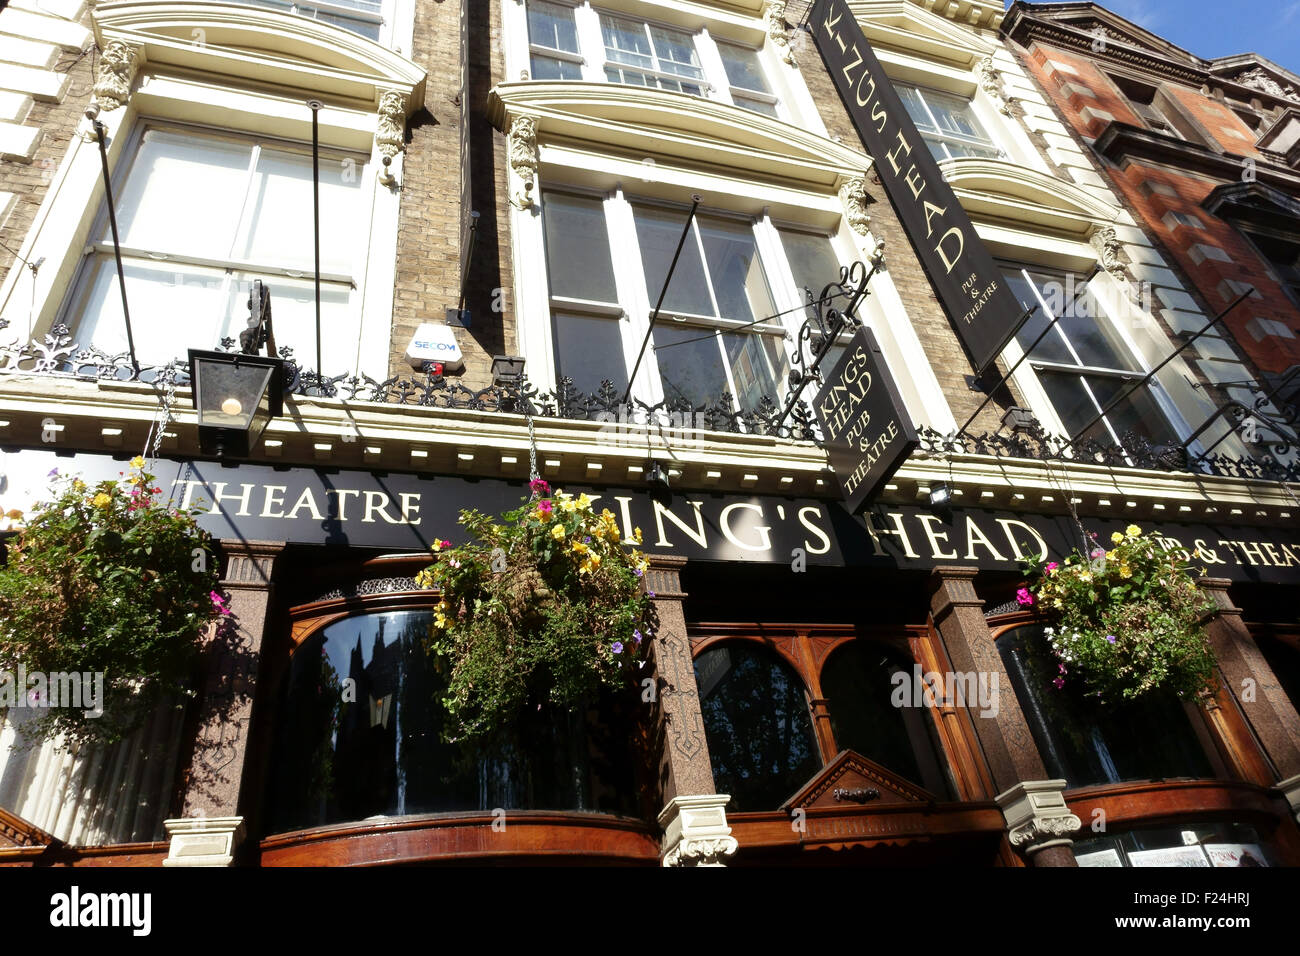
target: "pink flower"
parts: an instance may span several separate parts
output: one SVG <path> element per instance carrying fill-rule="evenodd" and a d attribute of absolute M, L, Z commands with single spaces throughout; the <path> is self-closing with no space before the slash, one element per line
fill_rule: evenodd
<path fill-rule="evenodd" d="M 1101 558 L 1105 555 L 1105 551 L 1101 548 L 1097 548 L 1092 551 L 1090 556 L 1093 560 Z"/>
<path fill-rule="evenodd" d="M 1058 676 L 1052 682 L 1055 687 L 1059 690 L 1064 687 L 1064 679 Z"/>
<path fill-rule="evenodd" d="M 231 612 L 222 595 L 215 591 L 211 591 L 209 596 L 214 606 L 222 616 L 230 616 Z"/>
<path fill-rule="evenodd" d="M 538 510 L 540 514 L 550 515 L 553 510 L 552 502 L 548 499 L 542 499 L 538 505 Z"/>
<path fill-rule="evenodd" d="M 530 490 L 533 494 L 545 497 L 549 495 L 550 491 L 550 486 L 544 479 L 538 478 L 530 481 L 529 486 Z"/>
<path fill-rule="evenodd" d="M 1023 606 L 1031 606 L 1034 602 L 1034 598 L 1027 588 L 1022 587 L 1017 592 L 1016 597 L 1019 604 Z"/>
<path fill-rule="evenodd" d="M 1046 573 L 1052 573 L 1056 571 L 1059 566 L 1057 562 L 1049 562 L 1045 567 Z"/>

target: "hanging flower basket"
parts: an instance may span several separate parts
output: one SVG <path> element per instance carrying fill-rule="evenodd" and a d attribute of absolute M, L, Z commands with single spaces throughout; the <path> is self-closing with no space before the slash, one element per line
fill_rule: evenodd
<path fill-rule="evenodd" d="M 1213 689 L 1215 662 L 1202 621 L 1215 605 L 1198 589 L 1182 550 L 1169 549 L 1131 524 L 1124 533 L 1114 532 L 1109 552 L 1096 543 L 1088 554 L 1076 553 L 1060 563 L 1033 564 L 1029 570 L 1030 581 L 1016 594 L 1020 605 L 1035 608 L 1052 623 L 1044 629 L 1056 660 L 1050 680 L 1059 691 L 1071 680 L 1082 680 L 1085 692 L 1103 702 L 1129 701 L 1157 691 L 1171 692 L 1188 702 Z"/>
<path fill-rule="evenodd" d="M 158 497 L 162 492 L 137 456 L 123 480 L 102 481 L 93 486 L 51 471 L 55 494 L 29 514 L 0 571 L 0 672 L 0 708 L 31 708 L 41 732 L 65 734 L 72 742 L 113 743 L 139 725 L 163 697 L 184 692 L 193 670 L 201 635 L 211 621 L 230 614 L 217 590 L 218 573 L 209 535 L 197 527 L 193 515 L 168 509 Z M 11 521 L 24 517 L 11 511 Z"/>
<path fill-rule="evenodd" d="M 507 734 L 520 716 L 548 705 L 571 711 L 594 699 L 601 690 L 625 687 L 642 671 L 654 622 L 653 595 L 643 587 L 649 560 L 637 549 L 642 537 L 638 528 L 631 541 L 621 542 L 615 518 L 607 509 L 596 514 L 586 494 L 574 497 L 557 490 L 553 497 L 545 480 L 530 482 L 532 497 L 497 521 L 475 510 L 462 511 L 459 521 L 471 540 L 455 547 L 448 541 L 435 541 L 436 563 L 418 574 L 417 582 L 442 593 L 436 609 L 430 650 L 449 668 L 447 697 L 442 701 L 454 721 L 456 739 L 490 740 Z"/>

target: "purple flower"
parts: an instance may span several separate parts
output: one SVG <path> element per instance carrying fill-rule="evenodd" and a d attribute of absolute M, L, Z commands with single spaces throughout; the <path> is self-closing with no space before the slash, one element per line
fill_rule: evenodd
<path fill-rule="evenodd" d="M 51 478 L 55 478 L 59 476 L 59 471 L 56 467 L 47 474 L 47 477 Z"/>
<path fill-rule="evenodd" d="M 1117 639 L 1114 635 L 1106 635 L 1106 641 L 1111 644 L 1115 644 Z"/>
<path fill-rule="evenodd" d="M 635 641 L 638 645 L 642 642 L 643 636 L 639 629 L 634 629 L 633 636 Z"/>
<path fill-rule="evenodd" d="M 649 592 L 648 593 L 648 597 L 653 598 L 655 598 L 655 592 L 651 591 Z"/>
<path fill-rule="evenodd" d="M 611 645 L 611 649 L 615 655 L 621 654 L 624 646 L 620 641 L 616 641 Z"/>
<path fill-rule="evenodd" d="M 1059 676 L 1052 681 L 1052 683 L 1058 690 L 1063 688 L 1065 681 Z"/>
<path fill-rule="evenodd" d="M 1017 592 L 1016 597 L 1019 604 L 1023 606 L 1031 606 L 1034 602 L 1034 598 L 1027 588 L 1022 587 Z"/>

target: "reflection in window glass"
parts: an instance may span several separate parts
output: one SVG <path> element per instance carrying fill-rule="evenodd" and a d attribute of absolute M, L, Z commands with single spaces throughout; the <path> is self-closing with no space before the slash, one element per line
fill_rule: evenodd
<path fill-rule="evenodd" d="M 611 81 L 702 95 L 704 91 L 703 72 L 689 34 L 622 18 L 601 14 L 601 21 L 606 57 L 606 77 Z"/>
<path fill-rule="evenodd" d="M 998 649 L 1050 777 L 1065 779 L 1071 788 L 1133 780 L 1213 777 L 1213 770 L 1182 704 L 1174 696 L 1158 696 L 1132 702 L 1109 703 L 1102 709 L 1085 699 L 1078 681 L 1069 681 L 1060 691 L 1050 683 L 1057 665 L 1039 625 L 1020 627 L 997 638 Z"/>
<path fill-rule="evenodd" d="M 894 86 L 911 118 L 937 160 L 965 157 L 999 158 L 1003 155 L 976 119 L 970 101 L 953 95 L 896 82 Z"/>
<path fill-rule="evenodd" d="M 748 322 L 772 315 L 775 310 L 758 256 L 752 226 L 748 223 L 698 217 L 696 223 L 703 245 L 710 278 L 717 305 L 715 314 L 720 317 Z"/>
<path fill-rule="evenodd" d="M 661 322 L 655 326 L 653 337 L 654 346 L 665 398 L 673 408 L 683 405 L 693 408 L 714 404 L 729 387 L 725 369 L 716 334 L 699 328 Z"/>
<path fill-rule="evenodd" d="M 621 396 L 627 385 L 627 374 L 622 348 L 620 321 L 615 318 L 599 316 L 587 316 L 556 312 L 553 317 L 555 342 L 556 364 L 559 377 L 569 377 L 579 391 L 590 394 L 599 391 L 604 380 L 610 380 Z"/>
<path fill-rule="evenodd" d="M 771 116 L 777 116 L 776 103 L 762 71 L 757 52 L 753 49 L 719 41 L 717 45 L 731 89 L 731 96 L 736 105 Z"/>
<path fill-rule="evenodd" d="M 634 213 L 647 292 L 652 303 L 657 301 L 682 233 L 685 217 L 681 212 L 640 206 L 635 206 Z M 715 314 L 698 246 L 689 235 L 683 247 L 663 302 L 663 311 L 708 316 Z"/>
<path fill-rule="evenodd" d="M 271 833 L 380 816 L 495 809 L 556 809 L 630 812 L 634 792 L 627 724 L 612 704 L 602 708 L 603 720 L 585 724 L 576 716 L 543 713 L 523 727 L 517 749 L 498 749 L 485 756 L 465 745 L 444 742 L 449 720 L 439 702 L 446 685 L 424 648 L 432 619 L 431 611 L 414 610 L 362 615 L 333 623 L 301 645 L 293 655 L 281 697 L 269 796 Z M 354 680 L 355 701 L 344 700 L 343 680 Z"/>
<path fill-rule="evenodd" d="M 543 199 L 544 220 L 548 273 L 551 295 L 610 303 L 618 301 L 603 205 L 601 199 L 546 192 Z"/>
<path fill-rule="evenodd" d="M 821 765 L 804 687 L 794 671 L 769 650 L 749 643 L 732 643 L 709 649 L 695 659 L 695 670 L 716 790 L 731 795 L 728 812 L 775 810 L 817 772 Z"/>
<path fill-rule="evenodd" d="M 864 642 L 856 642 L 840 647 L 827 662 L 821 677 L 822 690 L 827 699 L 836 746 L 841 750 L 851 749 L 923 787 L 936 796 L 950 796 L 949 784 L 941 761 L 932 718 L 922 701 L 915 701 L 916 706 L 894 706 L 897 674 L 911 688 L 913 679 L 913 662 L 888 648 Z"/>
<path fill-rule="evenodd" d="M 568 79 L 581 79 L 582 75 L 576 27 L 573 8 L 544 0 L 528 0 L 528 28 L 530 43 L 533 48 L 531 59 L 531 77 L 537 80 Z M 553 51 L 555 55 L 547 55 L 547 51 Z"/>
<path fill-rule="evenodd" d="M 801 302 L 807 301 L 807 292 L 811 292 L 814 299 L 820 297 L 824 288 L 829 284 L 839 281 L 840 263 L 829 237 L 783 228 L 779 232 Z"/>

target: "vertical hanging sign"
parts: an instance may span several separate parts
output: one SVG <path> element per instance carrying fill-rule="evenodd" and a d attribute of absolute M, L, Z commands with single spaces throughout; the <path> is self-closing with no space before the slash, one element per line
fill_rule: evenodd
<path fill-rule="evenodd" d="M 846 0 L 814 0 L 810 21 L 815 43 L 878 172 L 884 188 L 964 348 L 979 374 L 986 372 L 1017 330 L 1023 312 L 943 175 L 894 88 L 871 49 Z"/>
<path fill-rule="evenodd" d="M 814 402 L 814 409 L 821 427 L 830 465 L 839 480 L 846 508 L 855 515 L 876 497 L 883 486 L 920 443 L 880 348 L 869 328 L 862 327 L 855 334 L 848 347 L 826 379 Z"/>

